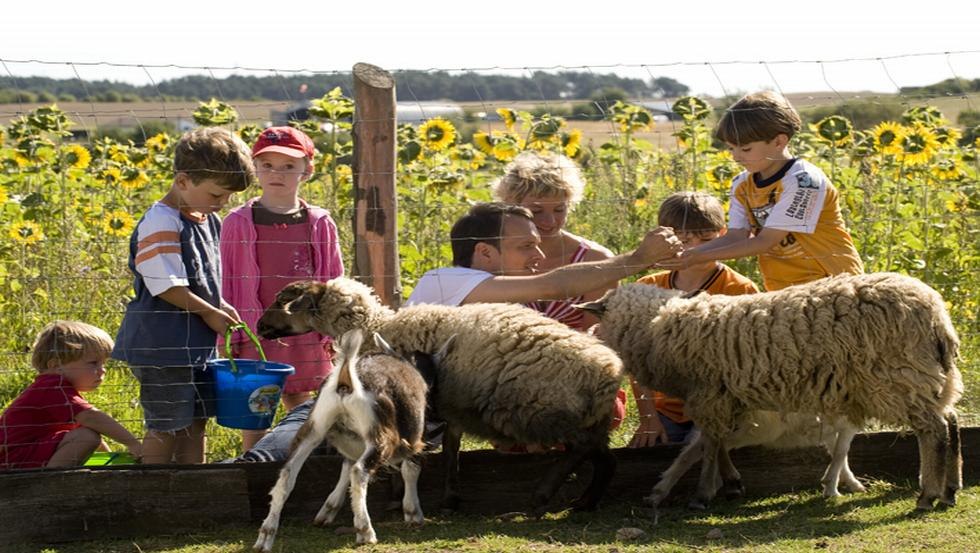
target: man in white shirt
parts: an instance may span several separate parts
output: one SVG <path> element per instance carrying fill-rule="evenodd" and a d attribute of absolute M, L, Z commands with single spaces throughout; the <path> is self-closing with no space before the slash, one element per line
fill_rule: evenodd
<path fill-rule="evenodd" d="M 427 303 L 449 305 L 484 302 L 502 302 L 525 303 L 530 301 L 574 297 L 595 289 L 609 286 L 621 279 L 644 270 L 654 264 L 673 257 L 683 249 L 681 243 L 669 228 L 661 227 L 648 232 L 635 251 L 599 261 L 570 264 L 544 273 L 537 273 L 536 267 L 545 256 L 539 248 L 540 238 L 528 209 L 518 206 L 494 202 L 474 205 L 452 228 L 451 235 L 454 267 L 430 270 L 421 278 L 408 299 L 406 305 Z"/>

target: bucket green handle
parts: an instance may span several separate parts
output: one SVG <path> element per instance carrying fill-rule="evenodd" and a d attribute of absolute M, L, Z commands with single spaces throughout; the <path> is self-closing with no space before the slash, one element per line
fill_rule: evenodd
<path fill-rule="evenodd" d="M 231 337 L 234 332 L 239 330 L 243 331 L 252 342 L 256 348 L 260 356 L 262 361 L 268 361 L 259 340 L 250 328 L 245 324 L 233 324 L 226 329 L 225 336 L 225 350 L 226 356 L 230 363 L 232 372 L 237 372 L 237 368 L 232 351 L 231 344 Z"/>

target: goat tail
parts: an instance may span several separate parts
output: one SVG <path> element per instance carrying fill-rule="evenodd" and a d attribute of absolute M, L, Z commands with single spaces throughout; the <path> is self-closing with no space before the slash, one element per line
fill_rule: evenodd
<path fill-rule="evenodd" d="M 359 381 L 356 372 L 356 366 L 358 359 L 358 354 L 363 342 L 363 332 L 359 329 L 354 329 L 345 333 L 341 338 L 338 359 L 340 366 L 336 383 L 336 392 L 340 395 L 346 395 L 354 392 L 358 387 Z"/>

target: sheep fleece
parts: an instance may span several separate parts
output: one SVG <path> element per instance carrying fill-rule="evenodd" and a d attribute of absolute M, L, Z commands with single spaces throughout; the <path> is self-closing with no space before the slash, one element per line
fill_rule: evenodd
<path fill-rule="evenodd" d="M 678 293 L 643 284 L 625 285 L 606 296 L 601 332 L 623 359 L 624 366 L 641 384 L 688 399 L 693 418 L 717 426 L 720 433 L 732 429 L 731 413 L 741 408 L 839 414 L 858 424 L 871 417 L 891 424 L 906 424 L 919 413 L 944 413 L 962 395 L 962 381 L 955 362 L 959 342 L 940 294 L 916 279 L 892 273 L 832 277 L 770 293 L 737 296 L 703 295 L 687 300 Z"/>

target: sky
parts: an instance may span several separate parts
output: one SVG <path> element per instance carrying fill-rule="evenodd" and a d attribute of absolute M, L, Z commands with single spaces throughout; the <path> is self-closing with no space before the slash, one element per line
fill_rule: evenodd
<path fill-rule="evenodd" d="M 645 78 L 668 76 L 688 85 L 694 93 L 717 95 L 768 88 L 785 92 L 822 91 L 896 91 L 898 87 L 928 84 L 952 77 L 980 78 L 980 12 L 973 1 L 936 0 L 909 4 L 892 0 L 740 1 L 545 2 L 504 0 L 490 2 L 440 1 L 293 1 L 267 5 L 223 0 L 148 2 L 117 1 L 36 3 L 19 0 L 5 2 L 0 23 L 0 74 L 17 76 L 40 75 L 64 78 L 106 79 L 145 84 L 192 73 L 269 75 L 274 70 L 348 71 L 355 62 L 367 62 L 389 69 L 466 69 L 520 75 L 538 68 L 567 68 Z M 26 59 L 60 63 L 20 63 Z"/>

